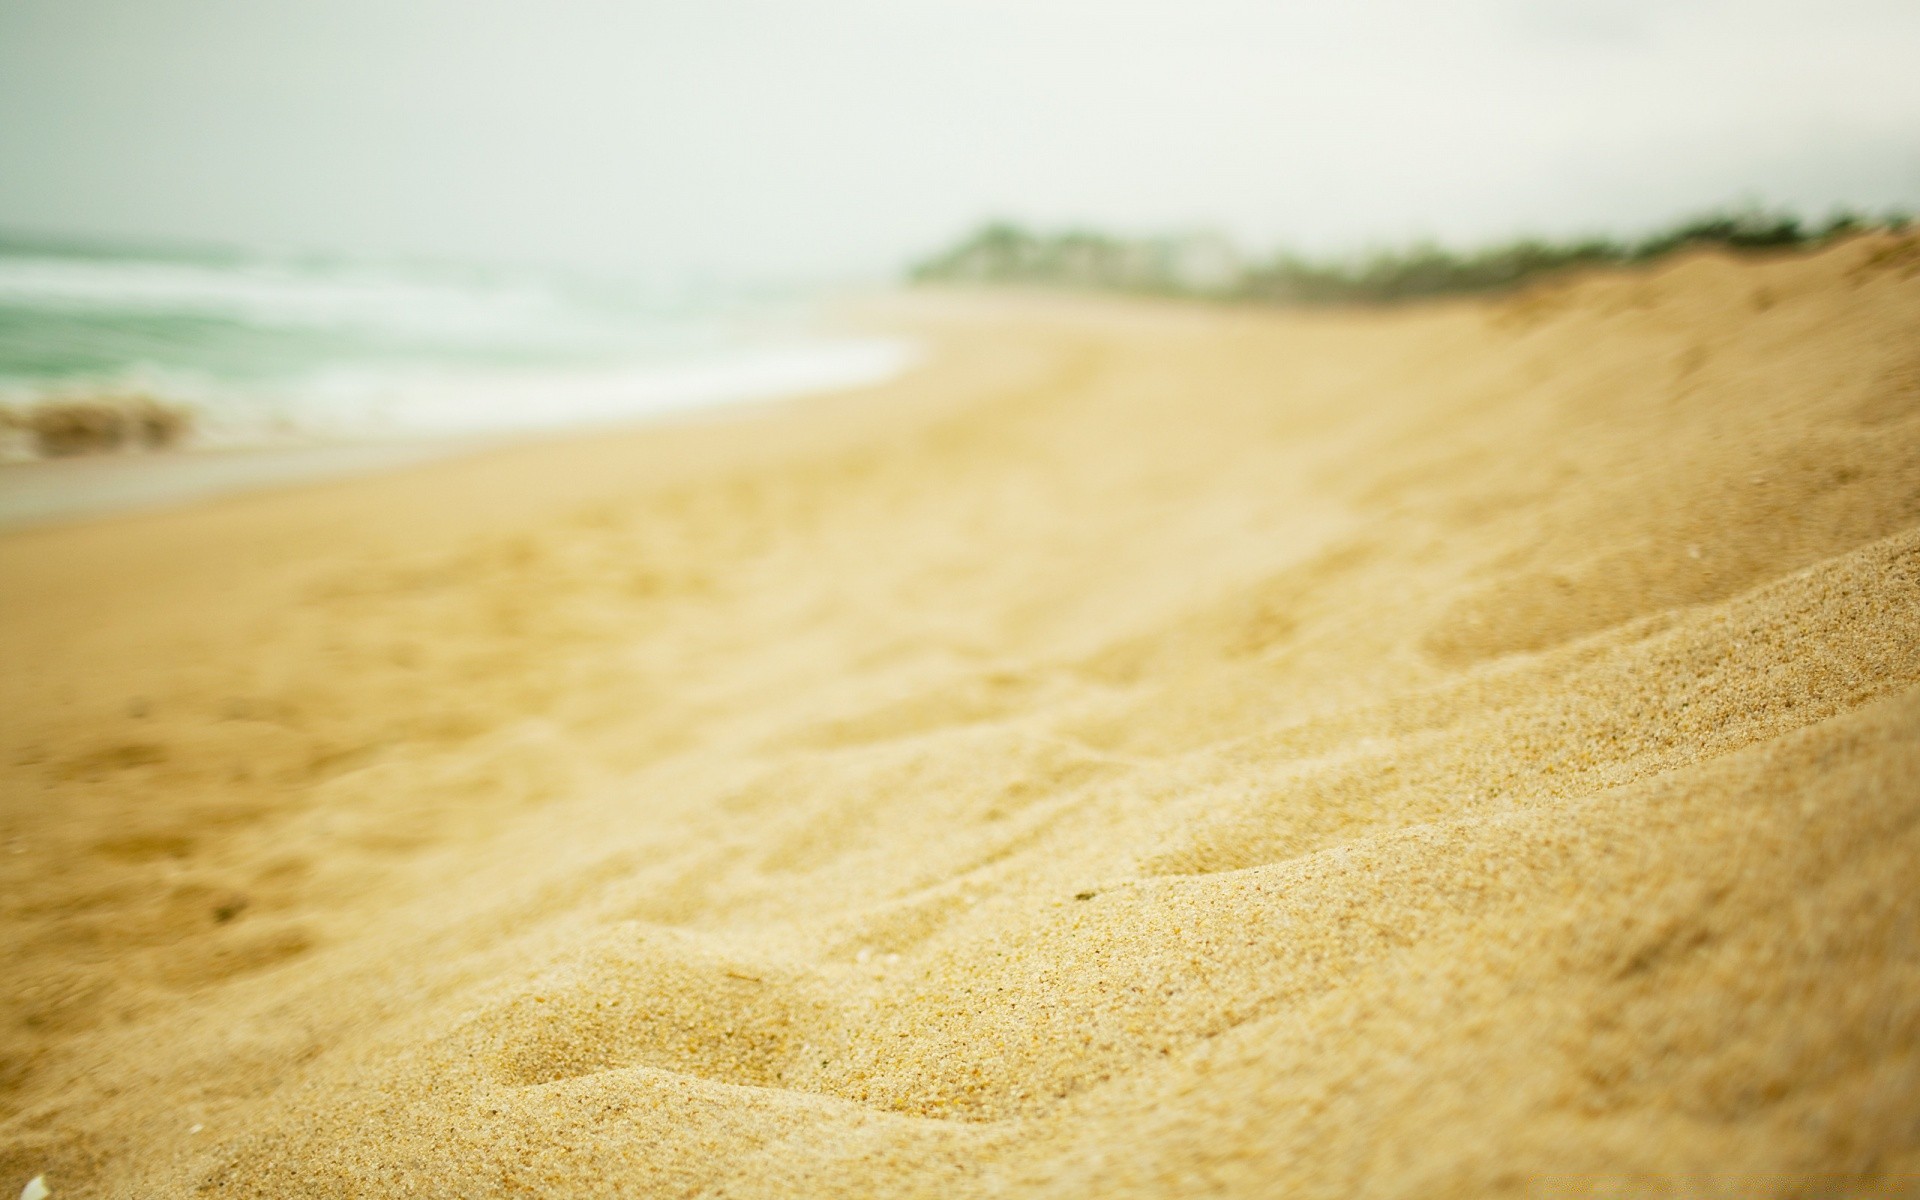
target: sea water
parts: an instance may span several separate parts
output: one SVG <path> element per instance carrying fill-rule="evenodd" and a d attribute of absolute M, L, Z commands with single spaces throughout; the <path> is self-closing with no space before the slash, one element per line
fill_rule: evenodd
<path fill-rule="evenodd" d="M 632 421 L 676 410 L 876 383 L 902 370 L 914 357 L 911 345 L 895 340 L 822 337 L 805 332 L 807 297 L 793 290 L 695 289 L 483 269 L 247 255 L 59 246 L 0 239 L 0 404 L 18 410 L 48 399 L 137 394 L 192 410 L 198 446 L 238 446 L 486 435 Z"/>

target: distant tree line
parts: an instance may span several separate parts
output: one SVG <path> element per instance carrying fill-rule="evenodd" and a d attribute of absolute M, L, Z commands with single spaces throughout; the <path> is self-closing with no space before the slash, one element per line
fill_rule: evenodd
<path fill-rule="evenodd" d="M 910 268 L 912 281 L 1042 285 L 1290 303 L 1384 303 L 1432 296 L 1501 291 L 1550 273 L 1582 267 L 1650 262 L 1688 248 L 1710 247 L 1739 252 L 1779 251 L 1812 247 L 1868 229 L 1903 229 L 1910 221 L 1904 214 L 1875 218 L 1844 212 L 1816 225 L 1791 214 L 1748 210 L 1714 213 L 1683 221 L 1635 241 L 1595 238 L 1566 241 L 1525 239 L 1464 252 L 1426 244 L 1343 260 L 1317 261 L 1285 253 L 1262 260 L 1243 258 L 1225 239 L 1211 233 L 1127 239 L 1089 231 L 1035 232 L 1006 221 L 990 222 L 948 249 Z"/>

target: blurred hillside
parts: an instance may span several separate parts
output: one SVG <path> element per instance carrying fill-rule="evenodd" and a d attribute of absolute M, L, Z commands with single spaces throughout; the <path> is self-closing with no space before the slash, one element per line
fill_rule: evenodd
<path fill-rule="evenodd" d="M 1650 262 L 1686 249 L 1711 247 L 1743 253 L 1813 248 L 1853 233 L 1879 228 L 1903 229 L 1911 220 L 1904 212 L 1874 218 L 1844 211 L 1816 224 L 1794 214 L 1749 209 L 1696 216 L 1633 240 L 1590 238 L 1562 241 L 1527 238 L 1466 251 L 1425 244 L 1338 260 L 1315 260 L 1283 251 L 1265 258 L 1245 254 L 1221 234 L 1205 233 L 1129 238 L 1085 230 L 1033 231 L 1007 221 L 989 222 L 953 246 L 911 267 L 909 277 L 913 282 L 1010 284 L 1127 291 L 1287 303 L 1380 303 L 1449 294 L 1501 291 L 1546 274 L 1582 267 Z"/>

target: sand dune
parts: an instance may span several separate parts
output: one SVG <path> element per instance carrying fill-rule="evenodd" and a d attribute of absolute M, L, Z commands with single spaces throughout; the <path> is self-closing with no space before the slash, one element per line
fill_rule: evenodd
<path fill-rule="evenodd" d="M 1877 236 L 1770 262 L 1695 256 L 1651 272 L 1584 276 L 1509 299 L 1384 312 L 1306 314 L 1006 296 L 908 296 L 862 318 L 929 338 L 929 365 L 884 388 L 671 429 L 503 450 L 406 473 L 0 539 L 6 974 L 0 1068 L 0 1188 L 44 1172 L 56 1196 L 1057 1196 L 1911 1193 L 1920 1187 L 1920 239 Z"/>

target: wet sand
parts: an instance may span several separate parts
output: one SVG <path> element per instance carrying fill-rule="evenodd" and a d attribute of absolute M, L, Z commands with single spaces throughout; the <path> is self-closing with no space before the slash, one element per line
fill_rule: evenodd
<path fill-rule="evenodd" d="M 406 467 L 486 446 L 489 442 L 440 438 L 156 453 L 118 454 L 0 464 L 0 530 L 76 521 L 127 512 L 186 506 L 204 500 L 319 480 L 375 473 Z"/>
<path fill-rule="evenodd" d="M 1920 1183 L 1920 240 L 1873 236 L 1813 255 L 1740 262 L 1712 255 L 1544 285 L 1518 297 L 1363 313 L 1298 313 L 1020 296 L 909 295 L 864 320 L 927 338 L 930 361 L 893 384 L 694 425 L 496 449 L 396 472 L 0 537 L 0 920 L 0 1189 L 44 1172 L 55 1196 L 1343 1196 L 1911 1194 Z"/>

